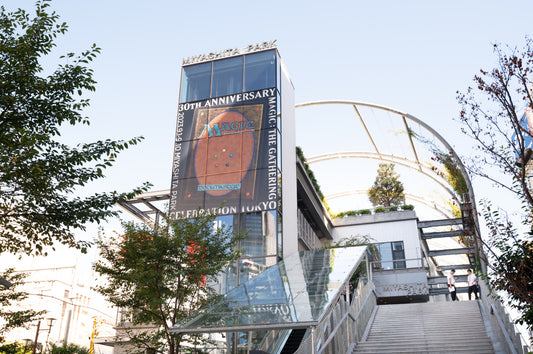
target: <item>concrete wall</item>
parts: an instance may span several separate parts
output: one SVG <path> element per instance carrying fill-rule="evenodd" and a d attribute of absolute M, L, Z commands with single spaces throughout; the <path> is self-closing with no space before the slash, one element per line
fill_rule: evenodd
<path fill-rule="evenodd" d="M 296 165 L 296 158 L 294 96 L 294 87 L 291 82 L 287 71 L 283 63 L 280 58 L 281 78 L 281 124 L 282 140 L 281 144 L 282 154 L 282 162 L 278 161 L 282 169 L 282 201 L 283 223 L 282 227 L 283 233 L 283 258 L 298 252 L 297 207 L 297 188 Z"/>
<path fill-rule="evenodd" d="M 360 236 L 362 235 L 370 237 L 372 243 L 403 241 L 405 254 L 405 259 L 416 259 L 421 257 L 421 251 L 418 233 L 416 212 L 412 211 L 399 211 L 401 212 L 380 213 L 371 215 L 349 216 L 342 218 L 333 219 L 333 242 L 335 243 L 353 236 Z M 406 263 L 408 268 L 419 266 L 420 261 L 413 260 Z"/>

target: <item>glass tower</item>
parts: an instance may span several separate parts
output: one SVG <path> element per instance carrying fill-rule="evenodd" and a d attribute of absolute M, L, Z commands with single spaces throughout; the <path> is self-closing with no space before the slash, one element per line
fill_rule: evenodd
<path fill-rule="evenodd" d="M 231 265 L 225 274 L 221 291 L 225 292 L 260 273 L 269 266 L 276 264 L 283 254 L 281 163 L 282 140 L 281 107 L 281 65 L 277 48 L 256 51 L 242 50 L 236 55 L 219 59 L 200 60 L 182 66 L 181 84 L 175 145 L 171 192 L 170 217 L 196 217 L 200 211 L 213 211 L 219 214 L 216 222 L 232 227 L 234 231 L 246 232 L 247 237 L 239 246 L 243 251 L 243 255 L 236 264 Z"/>

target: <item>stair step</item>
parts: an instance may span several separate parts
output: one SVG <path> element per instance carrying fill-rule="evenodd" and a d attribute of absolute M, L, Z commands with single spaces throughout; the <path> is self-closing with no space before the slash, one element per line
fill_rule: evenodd
<path fill-rule="evenodd" d="M 494 353 L 491 340 L 487 335 L 477 302 L 457 302 L 416 303 L 395 305 L 379 305 L 371 328 L 365 342 L 358 343 L 354 349 L 353 353 L 486 353 Z"/>
<path fill-rule="evenodd" d="M 399 349 L 396 348 L 392 349 L 384 349 L 379 351 L 379 353 L 396 353 L 401 354 L 405 353 L 412 354 L 426 353 L 435 354 L 437 353 L 442 354 L 448 354 L 450 353 L 443 348 L 435 350 L 429 349 L 420 350 L 416 351 L 412 348 L 406 349 Z M 453 354 L 458 353 L 481 354 L 493 353 L 492 347 L 490 348 L 479 348 L 457 349 L 453 349 Z M 356 350 L 354 349 L 353 353 L 376 353 L 375 349 L 364 349 Z"/>
<path fill-rule="evenodd" d="M 383 350 L 395 349 L 400 350 L 406 350 L 410 349 L 414 351 L 431 350 L 441 350 L 446 351 L 449 353 L 458 349 L 484 349 L 487 353 L 493 348 L 490 342 L 477 343 L 467 344 L 464 343 L 452 344 L 449 342 L 445 343 L 439 342 L 441 343 L 422 343 L 418 344 L 414 343 L 407 343 L 403 344 L 391 343 L 387 345 L 378 345 L 380 344 L 371 345 L 361 344 L 357 345 L 356 353 L 362 350 L 374 349 L 376 352 L 380 352 Z"/>
<path fill-rule="evenodd" d="M 384 333 L 382 334 L 370 334 L 367 339 L 367 342 L 372 341 L 385 341 L 389 340 L 401 339 L 406 336 L 403 334 L 388 334 Z M 439 338 L 443 338 L 451 340 L 458 337 L 461 333 L 465 333 L 464 332 L 453 332 L 446 335 L 439 334 L 435 334 L 435 336 L 439 336 Z M 418 334 L 408 336 L 410 339 L 423 340 L 426 338 L 430 337 L 432 333 L 416 333 Z M 468 335 L 464 334 L 466 337 L 470 336 L 476 338 L 477 335 L 485 335 L 486 333 L 485 331 L 477 330 L 468 331 Z"/>
<path fill-rule="evenodd" d="M 434 337 L 418 338 L 410 338 L 412 337 L 401 339 L 392 339 L 386 342 L 382 340 L 377 341 L 371 340 L 373 341 L 367 340 L 366 342 L 362 342 L 359 344 L 369 345 L 382 344 L 389 345 L 393 344 L 397 345 L 404 344 L 409 344 L 413 343 L 417 344 L 440 344 L 444 345 L 448 343 L 456 343 L 460 345 L 464 345 L 461 339 L 468 340 L 469 345 L 471 343 L 480 343 L 482 344 L 487 342 L 487 339 L 483 338 L 479 338 L 471 339 L 475 337 L 473 336 L 465 335 L 460 337 L 446 338 L 440 338 L 435 335 Z"/>

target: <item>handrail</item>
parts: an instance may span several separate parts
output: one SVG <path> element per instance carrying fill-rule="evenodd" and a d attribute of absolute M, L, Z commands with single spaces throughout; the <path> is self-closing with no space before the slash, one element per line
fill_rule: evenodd
<path fill-rule="evenodd" d="M 496 317 L 497 321 L 503 333 L 505 339 L 510 350 L 512 354 L 518 354 L 507 331 L 499 313 L 492 303 L 491 305 L 490 303 L 491 313 L 493 313 Z"/>
<path fill-rule="evenodd" d="M 405 268 L 385 269 L 378 269 L 375 271 L 388 270 L 396 270 L 415 269 L 426 268 L 424 265 L 424 261 L 425 257 L 418 257 L 414 258 L 397 259 L 389 260 L 376 260 L 369 262 L 373 265 L 376 264 L 389 263 L 404 262 L 406 263 L 406 267 Z M 413 261 L 418 261 L 418 266 L 414 266 L 408 267 L 406 262 L 415 262 Z"/>
<path fill-rule="evenodd" d="M 361 281 L 353 294 L 353 298 L 351 302 L 347 302 L 347 297 L 341 296 L 336 304 L 332 307 L 327 316 L 323 317 L 318 325 L 307 332 L 306 336 L 295 353 L 304 354 L 312 353 L 337 352 L 346 352 L 353 343 L 359 341 L 362 336 L 359 332 L 364 332 L 371 314 L 377 303 L 374 284 L 369 280 L 366 284 Z M 361 325 L 362 331 L 359 330 L 358 325 Z M 368 317 L 364 312 L 368 312 Z M 372 305 L 371 309 L 368 305 Z M 347 321 L 348 317 L 351 321 Z"/>
<path fill-rule="evenodd" d="M 363 303 L 360 307 L 354 318 L 349 311 L 344 315 L 337 325 L 330 334 L 328 339 L 327 340 L 327 341 L 322 344 L 321 348 L 319 348 L 318 353 L 319 354 L 323 353 L 326 348 L 329 344 L 334 338 L 336 333 L 342 325 L 347 318 L 351 318 L 352 322 L 356 322 L 358 318 L 366 304 L 368 300 L 371 296 L 373 293 L 375 297 L 376 296 L 375 291 L 373 288 L 370 292 L 368 292 Z"/>
<path fill-rule="evenodd" d="M 483 287 L 480 295 L 482 302 L 487 310 L 496 317 L 496 320 L 505 340 L 506 345 L 513 354 L 518 353 L 526 353 L 529 351 L 529 347 L 520 332 L 516 331 L 515 324 L 510 320 L 506 311 L 501 304 L 497 302 L 500 306 L 496 306 L 490 295 L 492 291 L 484 280 L 478 278 L 478 284 Z M 517 351 L 517 344 L 520 349 L 520 351 Z M 524 350 L 523 346 L 527 347 L 527 350 Z M 512 334 L 515 338 L 515 341 L 511 336 Z M 507 327 L 504 321 L 509 325 Z M 513 333 L 509 333 L 511 329 Z M 504 315 L 505 319 L 501 317 Z M 520 343 L 515 343 L 517 341 Z"/>

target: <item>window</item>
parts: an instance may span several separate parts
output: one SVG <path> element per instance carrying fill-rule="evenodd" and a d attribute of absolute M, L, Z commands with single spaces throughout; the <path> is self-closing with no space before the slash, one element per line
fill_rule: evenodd
<path fill-rule="evenodd" d="M 276 68 L 275 63 L 275 51 L 266 51 L 261 53 L 250 54 L 245 56 L 245 80 L 244 91 L 250 91 L 268 88 L 275 87 Z"/>
<path fill-rule="evenodd" d="M 181 103 L 200 100 L 210 98 L 211 67 L 211 63 L 204 63 L 202 64 L 183 67 L 181 96 Z"/>
<path fill-rule="evenodd" d="M 224 59 L 183 67 L 182 76 L 182 82 L 180 102 L 182 103 L 229 95 L 238 93 L 271 88 L 276 86 L 276 50 L 267 51 Z"/>
<path fill-rule="evenodd" d="M 405 254 L 403 245 L 403 241 L 397 241 L 395 242 L 391 242 L 381 243 L 375 244 L 374 255 L 373 253 L 374 265 L 373 269 L 378 270 L 406 269 Z"/>
<path fill-rule="evenodd" d="M 404 250 L 403 243 L 404 242 L 401 241 L 397 242 L 393 242 L 392 245 L 392 258 L 394 261 L 394 269 L 404 269 L 406 268 L 405 255 Z"/>
<path fill-rule="evenodd" d="M 242 92 L 243 80 L 243 57 L 237 57 L 221 60 L 213 62 L 213 73 L 211 97 L 216 97 L 228 95 Z"/>

